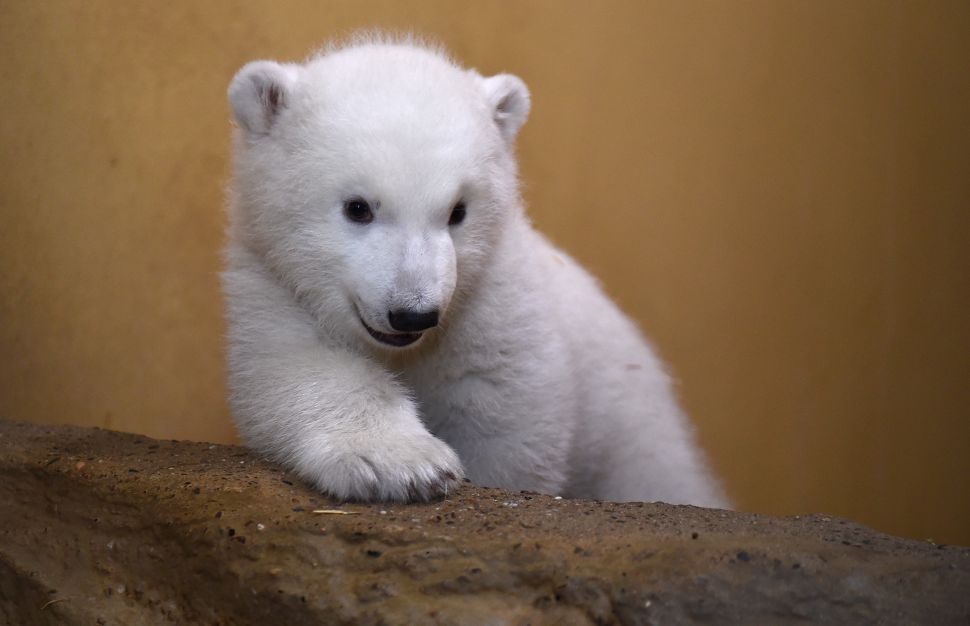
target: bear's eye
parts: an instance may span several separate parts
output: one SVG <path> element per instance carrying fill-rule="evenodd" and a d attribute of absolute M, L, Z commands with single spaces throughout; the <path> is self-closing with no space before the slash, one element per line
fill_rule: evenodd
<path fill-rule="evenodd" d="M 360 198 L 352 198 L 344 203 L 343 211 L 348 220 L 353 222 L 363 224 L 368 224 L 373 221 L 374 215 L 369 204 L 364 200 Z"/>
<path fill-rule="evenodd" d="M 466 218 L 466 207 L 465 203 L 460 201 L 454 207 L 451 212 L 448 223 L 451 226 L 459 224 Z"/>

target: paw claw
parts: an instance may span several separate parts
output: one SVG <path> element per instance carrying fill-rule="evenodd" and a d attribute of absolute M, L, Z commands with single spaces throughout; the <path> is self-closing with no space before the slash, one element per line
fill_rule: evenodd
<path fill-rule="evenodd" d="M 381 448 L 360 448 L 339 457 L 330 457 L 327 463 L 315 467 L 311 479 L 323 490 L 340 499 L 361 502 L 426 502 L 444 497 L 462 484 L 463 472 L 457 456 L 445 443 L 426 433 L 405 445 Z"/>

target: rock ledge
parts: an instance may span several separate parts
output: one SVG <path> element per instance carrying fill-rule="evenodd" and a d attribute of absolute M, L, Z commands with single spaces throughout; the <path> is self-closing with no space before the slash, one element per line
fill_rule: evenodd
<path fill-rule="evenodd" d="M 445 500 L 425 505 L 364 505 L 335 503 L 306 488 L 282 470 L 240 447 L 157 440 L 96 429 L 40 426 L 0 420 L 0 623 L 7 624 L 527 624 L 829 623 L 970 624 L 970 549 L 898 539 L 844 520 L 817 515 L 781 518 L 663 504 L 587 502 L 467 486 Z"/>

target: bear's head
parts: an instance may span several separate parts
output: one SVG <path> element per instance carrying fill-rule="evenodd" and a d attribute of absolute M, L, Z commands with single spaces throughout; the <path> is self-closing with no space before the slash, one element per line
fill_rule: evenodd
<path fill-rule="evenodd" d="M 529 113 L 529 90 L 519 78 L 505 74 L 484 78 L 475 71 L 462 69 L 436 50 L 403 42 L 370 41 L 324 53 L 301 65 L 258 60 L 242 67 L 229 86 L 229 100 L 237 123 L 232 203 L 232 233 L 260 257 L 312 312 L 324 333 L 390 350 L 416 344 L 426 331 L 437 325 L 467 295 L 488 263 L 504 227 L 521 208 L 513 150 L 515 137 Z"/>

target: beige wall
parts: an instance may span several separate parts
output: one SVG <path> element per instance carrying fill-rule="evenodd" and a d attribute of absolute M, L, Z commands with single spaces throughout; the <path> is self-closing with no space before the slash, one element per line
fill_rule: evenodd
<path fill-rule="evenodd" d="M 41 2 L 10 0 L 0 5 L 0 415 L 14 419 L 96 425 L 169 437 L 232 441 L 223 381 L 221 304 L 218 289 L 229 128 L 224 90 L 235 69 L 254 57 L 297 59 L 327 38 L 363 26 L 412 28 L 438 36 L 464 61 L 486 72 L 511 71 L 523 76 L 534 93 L 533 116 L 521 136 L 521 162 L 530 209 L 538 225 L 596 272 L 610 291 L 641 323 L 670 363 L 703 441 L 740 508 L 775 513 L 822 511 L 854 517 L 885 531 L 970 545 L 970 293 L 967 276 L 970 265 L 970 2 L 910 2 L 424 2 Z"/>

